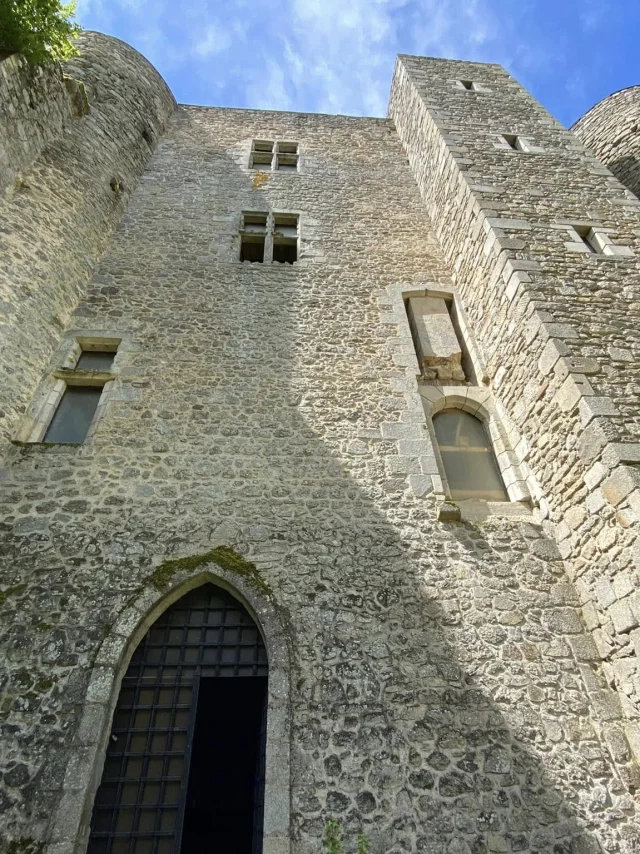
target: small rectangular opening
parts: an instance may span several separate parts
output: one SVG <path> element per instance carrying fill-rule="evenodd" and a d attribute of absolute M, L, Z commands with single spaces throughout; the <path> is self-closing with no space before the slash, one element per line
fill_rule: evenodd
<path fill-rule="evenodd" d="M 599 254 L 601 251 L 592 228 L 588 226 L 574 226 L 574 230 L 591 253 L 595 254 Z"/>
<path fill-rule="evenodd" d="M 473 81 L 467 80 L 460 80 L 459 82 L 464 89 L 471 91 L 473 91 L 475 87 Z"/>
<path fill-rule="evenodd" d="M 266 233 L 267 221 L 268 215 L 265 213 L 258 212 L 256 213 L 245 213 L 243 216 L 243 229 L 245 232 Z"/>
<path fill-rule="evenodd" d="M 261 212 L 247 212 L 243 214 L 243 224 L 241 238 L 240 260 L 255 263 L 260 263 L 264 262 L 265 245 L 267 229 L 268 214 Z"/>
<path fill-rule="evenodd" d="M 290 142 L 279 142 L 277 145 L 277 169 L 280 171 L 297 171 L 298 165 L 298 144 Z"/>
<path fill-rule="evenodd" d="M 294 214 L 276 214 L 274 218 L 274 237 L 280 237 L 297 239 L 298 225 L 298 216 Z"/>
<path fill-rule="evenodd" d="M 44 437 L 43 442 L 81 444 L 85 439 L 94 416 L 103 390 L 103 386 L 92 386 L 68 385 L 58 406 Z"/>
<path fill-rule="evenodd" d="M 297 245 L 295 244 L 279 243 L 274 241 L 273 252 L 273 261 L 281 263 L 294 264 L 297 260 Z"/>
<path fill-rule="evenodd" d="M 277 169 L 280 171 L 297 171 L 297 156 L 283 155 L 279 155 L 278 160 Z"/>
<path fill-rule="evenodd" d="M 274 262 L 293 264 L 297 261 L 298 227 L 298 216 L 289 214 L 276 214 L 274 218 L 273 257 Z"/>
<path fill-rule="evenodd" d="M 502 137 L 512 150 L 522 150 L 519 140 L 518 136 L 513 134 L 502 134 Z"/>
<path fill-rule="evenodd" d="M 273 156 L 274 141 L 254 140 L 252 150 L 250 168 L 256 168 L 262 171 L 271 171 Z"/>
<path fill-rule="evenodd" d="M 261 263 L 264 261 L 265 237 L 263 236 L 242 235 L 241 241 L 240 260 L 255 263 Z"/>
<path fill-rule="evenodd" d="M 75 367 L 76 370 L 89 371 L 110 371 L 115 357 L 115 352 L 111 351 L 87 350 L 83 350 Z"/>

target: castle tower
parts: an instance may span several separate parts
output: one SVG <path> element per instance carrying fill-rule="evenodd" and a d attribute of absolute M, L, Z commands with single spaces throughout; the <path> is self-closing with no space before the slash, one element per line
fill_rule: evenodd
<path fill-rule="evenodd" d="M 7 319 L 1 496 L 3 512 L 0 641 L 5 663 L 1 835 L 10 852 L 191 853 L 208 846 L 269 854 L 321 852 L 328 820 L 339 821 L 347 852 L 366 833 L 373 852 L 630 854 L 640 848 L 636 645 L 640 636 L 637 533 L 640 517 L 638 418 L 639 201 L 499 66 L 400 56 L 387 119 L 176 106 L 163 81 L 135 51 L 107 37 L 89 33 L 68 82 L 48 76 L 41 143 L 11 148 L 2 208 Z M 73 114 L 84 84 L 90 111 Z M 12 59 L 14 94 L 25 70 Z"/>
<path fill-rule="evenodd" d="M 612 172 L 615 176 L 637 196 L 640 196 L 640 86 L 633 86 L 619 91 L 605 98 L 588 111 L 572 128 L 573 132 L 587 148 L 595 154 Z"/>

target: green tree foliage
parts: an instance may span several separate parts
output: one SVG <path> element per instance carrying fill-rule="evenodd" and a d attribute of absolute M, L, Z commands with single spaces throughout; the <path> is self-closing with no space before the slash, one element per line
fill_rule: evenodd
<path fill-rule="evenodd" d="M 70 40 L 79 34 L 81 28 L 71 20 L 75 13 L 75 2 L 63 5 L 60 0 L 0 0 L 0 51 L 23 54 L 30 64 L 35 64 L 63 60 L 79 53 Z"/>

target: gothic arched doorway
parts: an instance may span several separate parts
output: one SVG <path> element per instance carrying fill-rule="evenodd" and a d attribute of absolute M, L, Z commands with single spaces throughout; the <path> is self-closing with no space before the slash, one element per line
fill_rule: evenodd
<path fill-rule="evenodd" d="M 223 589 L 208 583 L 193 590 L 172 605 L 153 624 L 137 648 L 124 677 L 113 720 L 102 779 L 94 804 L 88 854 L 194 854 L 205 851 L 223 851 L 227 854 L 261 854 L 268 666 L 265 646 L 256 623 L 241 603 Z"/>

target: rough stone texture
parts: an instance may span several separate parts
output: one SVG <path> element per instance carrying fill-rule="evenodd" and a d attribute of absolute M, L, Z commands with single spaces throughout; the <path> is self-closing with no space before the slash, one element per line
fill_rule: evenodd
<path fill-rule="evenodd" d="M 279 680 L 271 688 L 291 716 L 291 775 L 266 794 L 283 817 L 291 795 L 291 826 L 265 845 L 265 854 L 318 853 L 326 818 L 338 817 L 349 840 L 365 829 L 375 854 L 527 852 L 542 854 L 632 854 L 640 845 L 634 794 L 639 782 L 617 693 L 610 689 L 556 544 L 524 508 L 516 518 L 496 513 L 476 522 L 438 522 L 435 493 L 443 488 L 416 378 L 418 365 L 401 293 L 431 290 L 460 293 L 478 332 L 466 345 L 493 370 L 507 357 L 520 360 L 503 375 L 505 423 L 515 399 L 530 407 L 565 457 L 548 454 L 546 477 L 540 437 L 529 436 L 532 460 L 556 507 L 563 500 L 560 477 L 566 478 L 566 508 L 578 506 L 583 488 L 569 439 L 580 417 L 574 408 L 566 413 L 551 400 L 561 381 L 516 387 L 541 357 L 556 365 L 531 308 L 514 319 L 485 284 L 481 251 L 477 274 L 453 250 L 451 233 L 480 235 L 461 215 L 477 216 L 480 208 L 459 180 L 456 164 L 401 65 L 391 106 L 406 152 L 391 121 L 189 107 L 178 110 L 146 169 L 75 311 L 59 334 L 50 370 L 62 365 L 73 335 L 121 338 L 112 391 L 92 437 L 82 447 L 8 446 L 0 480 L 3 558 L 0 643 L 3 654 L 1 827 L 5 840 L 42 840 L 51 854 L 81 852 L 90 798 L 78 781 L 99 776 L 101 758 L 84 747 L 101 739 L 124 644 L 162 604 L 153 570 L 169 558 L 203 554 L 220 545 L 231 546 L 254 563 L 269 596 L 254 605 L 269 645 L 284 645 L 265 617 L 270 607 L 287 629 L 291 657 L 290 694 Z M 242 210 L 300 213 L 300 262 L 295 266 L 239 263 L 239 232 Z M 247 166 L 252 138 L 299 141 L 300 171 L 257 179 Z M 509 230 L 529 233 L 525 209 L 495 216 L 488 255 Z M 632 617 L 634 579 L 605 569 L 599 575 L 613 578 L 599 612 L 627 596 Z M 609 447 L 589 475 L 596 491 L 631 452 Z M 434 61 L 427 73 L 465 79 L 481 67 L 492 81 L 505 79 L 498 69 Z M 602 522 L 577 535 L 587 544 L 603 540 L 618 522 L 602 509 Z M 458 399 L 480 411 L 492 390 L 460 388 Z M 419 151 L 432 175 L 434 200 L 414 175 Z M 518 122 L 539 109 L 512 84 Z M 539 268 L 516 249 L 508 263 L 514 274 Z M 473 101 L 467 101 L 470 142 L 479 143 Z M 68 273 L 76 295 L 84 289 L 85 269 Z M 46 390 L 50 378 L 36 352 L 31 358 Z M 630 341 L 612 330 L 611 345 L 628 352 Z M 576 301 L 559 303 L 562 330 Z M 605 287 L 632 303 L 612 274 Z M 267 747 L 287 728 L 277 719 Z M 32 201 L 44 212 L 50 200 L 43 192 Z M 632 513 L 629 493 L 614 512 Z M 177 581 L 198 580 L 187 564 Z M 587 523 L 576 513 L 568 519 L 580 531 Z M 536 118 L 526 135 L 540 143 Z M 461 90 L 459 98 L 494 96 Z M 42 181 L 56 171 L 42 164 Z"/>
<path fill-rule="evenodd" d="M 142 56 L 119 40 L 96 33 L 84 33 L 78 43 L 82 54 L 65 65 L 63 74 L 83 84 L 90 102 L 90 113 L 80 116 L 74 114 L 62 71 L 58 66 L 29 70 L 17 56 L 0 63 L 0 72 L 11 85 L 0 87 L 0 123 L 8 115 L 7 135 L 14 143 L 6 144 L 0 135 L 0 146 L 4 146 L 3 175 L 21 175 L 0 198 L 0 436 L 11 439 L 95 265 L 136 184 L 176 103 L 160 76 Z M 21 98 L 16 89 L 22 82 L 26 83 Z"/>
<path fill-rule="evenodd" d="M 571 129 L 582 143 L 600 159 L 623 184 L 640 198 L 640 86 L 634 86 L 619 91 L 605 98 L 588 111 Z"/>
<path fill-rule="evenodd" d="M 640 501 L 636 476 L 640 447 L 640 335 L 639 202 L 499 66 L 401 57 L 396 68 L 390 111 L 405 146 L 442 247 L 482 351 L 530 489 L 539 507 L 537 516 L 557 538 L 599 652 L 605 660 L 606 680 L 617 687 L 630 729 L 637 728 L 640 672 L 630 633 L 638 581 L 638 536 Z M 626 257 L 568 251 L 565 231 L 570 224 L 605 229 L 616 245 L 628 251 Z M 491 142 L 497 132 L 526 135 L 542 151 L 534 154 L 496 149 Z M 460 91 L 452 77 L 480 80 L 484 92 Z M 599 599 L 596 584 L 607 578 L 616 600 Z M 610 610 L 618 599 L 626 603 Z"/>
<path fill-rule="evenodd" d="M 13 54 L 0 62 L 0 191 L 4 191 L 12 183 L 20 180 L 20 174 L 29 167 L 46 146 L 61 135 L 73 116 L 73 106 L 64 83 L 61 65 L 30 66 L 19 54 Z"/>
<path fill-rule="evenodd" d="M 425 378 L 430 379 L 465 381 L 465 375 L 461 366 L 461 346 L 456 333 L 444 298 L 431 296 L 427 297 L 411 297 L 406 305 L 416 347 L 416 352 Z"/>

